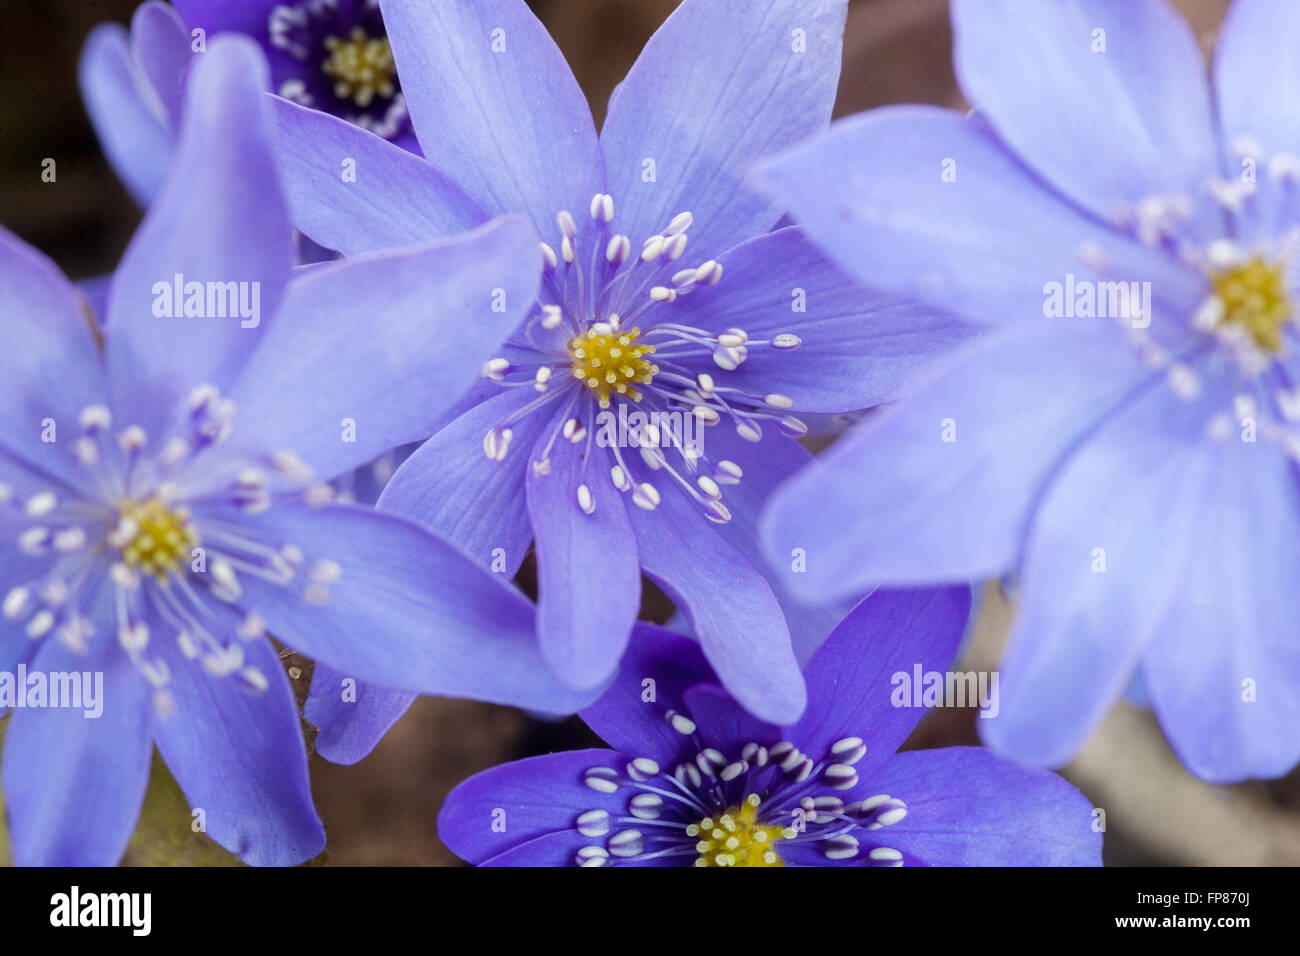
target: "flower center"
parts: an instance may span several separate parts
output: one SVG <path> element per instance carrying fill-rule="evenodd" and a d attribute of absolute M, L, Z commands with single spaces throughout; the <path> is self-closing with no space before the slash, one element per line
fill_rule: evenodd
<path fill-rule="evenodd" d="M 760 824 L 758 820 L 758 808 L 762 802 L 757 794 L 750 794 L 739 807 L 731 807 L 717 817 L 706 817 L 686 828 L 687 836 L 699 836 L 695 847 L 699 854 L 694 865 L 701 867 L 777 867 L 785 865 L 775 850 L 775 844 L 787 835 L 781 826 Z"/>
<path fill-rule="evenodd" d="M 190 519 L 189 511 L 183 507 L 169 508 L 157 496 L 141 501 L 126 501 L 120 506 L 117 532 L 122 558 L 128 567 L 149 573 L 161 582 L 180 568 L 188 561 L 191 549 L 198 545 L 199 538 Z"/>
<path fill-rule="evenodd" d="M 389 41 L 385 37 L 370 38 L 360 26 L 353 28 L 345 39 L 335 36 L 326 37 L 323 43 L 330 56 L 322 63 L 322 71 L 334 81 L 334 93 L 341 100 L 351 99 L 359 108 L 367 108 L 376 96 L 392 97 L 396 89 L 393 81 L 396 71 Z"/>
<path fill-rule="evenodd" d="M 655 345 L 635 343 L 641 332 L 635 327 L 623 332 L 616 332 L 606 324 L 599 323 L 583 333 L 572 337 L 566 345 L 572 360 L 571 366 L 574 378 L 581 381 L 598 396 L 600 408 L 609 408 L 611 391 L 638 403 L 644 397 L 635 384 L 649 385 L 660 369 L 647 357 L 655 352 Z"/>
<path fill-rule="evenodd" d="M 1282 264 L 1255 257 L 1241 264 L 1209 273 L 1215 296 L 1223 308 L 1222 321 L 1243 328 L 1261 350 L 1276 353 L 1281 350 L 1283 326 L 1293 317 L 1293 307 L 1288 294 Z"/>

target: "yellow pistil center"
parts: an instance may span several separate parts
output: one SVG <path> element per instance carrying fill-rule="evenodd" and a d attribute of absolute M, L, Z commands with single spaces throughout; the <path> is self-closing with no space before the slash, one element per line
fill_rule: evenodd
<path fill-rule="evenodd" d="M 1293 306 L 1287 291 L 1283 265 L 1256 257 L 1245 263 L 1219 271 L 1212 271 L 1209 276 L 1215 295 L 1223 306 L 1222 321 L 1243 328 L 1262 350 L 1275 353 L 1281 350 L 1283 326 L 1293 318 Z"/>
<path fill-rule="evenodd" d="M 119 547 L 124 561 L 128 567 L 148 573 L 162 581 L 175 572 L 189 560 L 191 549 L 197 546 L 199 540 L 187 509 L 169 507 L 156 497 L 141 501 L 126 501 L 119 508 L 119 528 L 126 539 Z"/>
<path fill-rule="evenodd" d="M 654 353 L 655 345 L 635 345 L 641 331 L 636 328 L 601 335 L 594 328 L 570 339 L 567 345 L 574 377 L 580 380 L 598 396 L 601 409 L 610 407 L 610 394 L 619 394 L 637 403 L 642 399 L 642 393 L 635 385 L 648 385 L 660 369 L 647 357 Z"/>
<path fill-rule="evenodd" d="M 758 823 L 758 807 L 762 800 L 755 794 L 750 794 L 739 807 L 733 807 L 716 817 L 707 817 L 687 827 L 687 836 L 698 837 L 696 848 L 699 854 L 693 865 L 702 867 L 778 867 L 784 865 L 774 846 L 790 834 L 779 825 L 766 825 Z"/>
<path fill-rule="evenodd" d="M 354 27 L 347 39 L 328 37 L 323 41 L 329 55 L 322 65 L 323 72 L 334 80 L 334 93 L 340 99 L 351 99 L 360 108 L 367 108 L 376 95 L 391 97 L 395 92 L 394 78 L 396 73 L 394 60 L 389 42 L 386 38 L 369 38 L 361 27 Z"/>

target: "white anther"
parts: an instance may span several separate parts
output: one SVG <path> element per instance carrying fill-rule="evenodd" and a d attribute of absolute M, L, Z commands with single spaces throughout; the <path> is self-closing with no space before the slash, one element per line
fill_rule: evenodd
<path fill-rule="evenodd" d="M 715 476 L 719 484 L 728 485 L 738 484 L 743 476 L 743 471 L 739 465 L 732 461 L 723 459 L 715 462 Z"/>
<path fill-rule="evenodd" d="M 603 847 L 595 846 L 587 846 L 579 849 L 575 856 L 575 862 L 581 867 L 599 867 L 607 864 L 610 855 Z"/>
<path fill-rule="evenodd" d="M 613 198 L 610 194 L 597 194 L 593 196 L 590 206 L 590 216 L 595 222 L 608 223 L 613 220 L 614 210 Z"/>
<path fill-rule="evenodd" d="M 720 420 L 720 415 L 715 409 L 707 405 L 695 405 L 692 410 L 692 415 L 704 425 L 716 425 Z"/>
<path fill-rule="evenodd" d="M 270 454 L 269 459 L 273 467 L 288 481 L 299 484 L 304 484 L 311 481 L 313 476 L 311 468 L 297 454 L 290 450 L 283 449 Z"/>
<path fill-rule="evenodd" d="M 343 569 L 338 562 L 328 559 L 321 559 L 316 561 L 308 571 L 308 578 L 315 583 L 324 584 L 331 584 L 336 582 L 342 577 Z"/>
<path fill-rule="evenodd" d="M 716 523 L 723 524 L 728 523 L 732 517 L 728 507 L 722 501 L 714 499 L 709 499 L 704 503 L 705 511 L 705 517 Z"/>
<path fill-rule="evenodd" d="M 53 544 L 56 550 L 66 553 L 76 551 L 85 546 L 87 539 L 85 531 L 80 527 L 74 526 L 57 531 L 53 537 Z"/>
<path fill-rule="evenodd" d="M 610 815 L 606 810 L 594 809 L 580 814 L 575 821 L 575 828 L 583 837 L 594 838 L 605 835 L 610 830 Z"/>
<path fill-rule="evenodd" d="M 843 790 L 850 789 L 858 783 L 858 774 L 852 766 L 847 764 L 832 764 L 824 770 L 823 778 L 827 785 L 836 790 Z"/>
<path fill-rule="evenodd" d="M 651 236 L 644 241 L 642 250 L 640 254 L 642 261 L 649 262 L 657 259 L 664 249 L 665 239 L 663 236 Z"/>
<path fill-rule="evenodd" d="M 729 349 L 735 349 L 741 347 L 748 341 L 747 333 L 740 329 L 733 328 L 717 336 L 718 342 L 723 346 Z"/>
<path fill-rule="evenodd" d="M 1292 184 L 1300 178 L 1300 157 L 1289 153 L 1277 153 L 1269 160 L 1268 171 L 1270 176 L 1275 180 Z"/>
<path fill-rule="evenodd" d="M 577 419 L 568 419 L 563 427 L 563 434 L 566 439 L 572 443 L 576 444 L 586 439 L 587 431 L 584 425 Z"/>
<path fill-rule="evenodd" d="M 696 478 L 696 483 L 703 493 L 708 497 L 715 500 L 721 497 L 721 490 L 716 482 L 711 478 L 705 475 L 701 475 Z"/>
<path fill-rule="evenodd" d="M 1210 296 L 1204 300 L 1192 315 L 1192 324 L 1195 329 L 1204 333 L 1209 333 L 1215 330 L 1223 321 L 1226 315 L 1226 307 L 1223 301 L 1217 296 Z"/>
<path fill-rule="evenodd" d="M 257 696 L 266 692 L 269 687 L 269 681 L 265 674 L 258 668 L 251 666 L 239 670 L 238 678 L 246 691 Z"/>
<path fill-rule="evenodd" d="M 37 526 L 24 530 L 18 537 L 18 546 L 21 551 L 30 555 L 42 554 L 50 539 L 50 530 L 44 527 Z"/>
<path fill-rule="evenodd" d="M 674 778 L 679 784 L 693 790 L 697 790 L 702 784 L 702 776 L 694 763 L 681 763 L 674 769 Z"/>
<path fill-rule="evenodd" d="M 795 438 L 801 438 L 807 434 L 808 428 L 806 424 L 803 420 L 796 417 L 787 415 L 782 417 L 779 422 L 779 426 L 784 433 L 789 436 Z"/>
<path fill-rule="evenodd" d="M 542 477 L 550 474 L 552 470 L 552 464 L 549 458 L 539 460 L 535 460 L 530 463 L 534 477 Z"/>
<path fill-rule="evenodd" d="M 570 238 L 566 236 L 562 241 L 560 250 L 561 256 L 566 263 L 570 264 L 574 262 L 576 257 L 576 252 L 574 244 Z"/>
<path fill-rule="evenodd" d="M 675 261 L 683 255 L 687 244 L 688 238 L 684 233 L 670 236 L 666 241 L 664 245 L 664 253 L 670 261 Z"/>
<path fill-rule="evenodd" d="M 848 737 L 839 740 L 831 745 L 830 754 L 838 763 L 852 765 L 857 763 L 865 755 L 867 747 L 861 737 Z"/>
<path fill-rule="evenodd" d="M 850 834 L 841 834 L 827 839 L 822 842 L 822 851 L 826 858 L 835 861 L 851 859 L 855 858 L 859 851 L 859 841 Z"/>
<path fill-rule="evenodd" d="M 481 376 L 494 381 L 502 381 L 504 378 L 504 373 L 511 367 L 508 359 L 498 357 L 490 359 L 483 364 L 481 368 Z"/>
<path fill-rule="evenodd" d="M 512 435 L 512 430 L 508 428 L 504 429 L 494 428 L 486 433 L 483 442 L 484 452 L 490 460 L 501 461 L 505 458 Z"/>
<path fill-rule="evenodd" d="M 629 802 L 629 810 L 634 817 L 644 820 L 651 820 L 658 819 L 661 815 L 664 804 L 662 797 L 652 793 L 643 793 L 635 795 Z"/>
<path fill-rule="evenodd" d="M 558 261 L 555 251 L 549 244 L 543 241 L 539 243 L 540 249 L 543 259 L 543 269 L 548 272 L 552 271 L 556 268 Z"/>
<path fill-rule="evenodd" d="M 616 234 L 610 238 L 607 244 L 605 254 L 608 263 L 617 266 L 622 265 L 630 255 L 631 245 L 629 237 L 622 234 Z"/>
<path fill-rule="evenodd" d="M 576 237 L 577 233 L 577 229 L 576 224 L 571 214 L 567 211 L 561 210 L 556 217 L 557 224 L 562 234 L 565 238 L 572 239 Z"/>
<path fill-rule="evenodd" d="M 713 377 L 707 373 L 702 372 L 697 374 L 696 379 L 697 388 L 701 397 L 705 399 L 710 399 L 713 395 L 715 384 Z"/>
<path fill-rule="evenodd" d="M 762 432 L 760 427 L 755 423 L 748 421 L 741 421 L 736 427 L 736 432 L 738 436 L 747 441 L 754 442 L 759 442 L 762 437 Z"/>
<path fill-rule="evenodd" d="M 715 285 L 721 279 L 723 266 L 715 260 L 707 260 L 694 270 L 694 281 L 701 285 Z"/>
<path fill-rule="evenodd" d="M 719 773 L 719 778 L 725 782 L 729 782 L 737 778 L 748 770 L 748 764 L 743 760 L 730 763 Z"/>
<path fill-rule="evenodd" d="M 621 466 L 616 465 L 611 467 L 611 480 L 617 490 L 621 492 L 625 492 L 631 488 L 631 482 L 624 470 Z"/>
<path fill-rule="evenodd" d="M 548 366 L 542 366 L 537 369 L 534 378 L 534 387 L 536 391 L 541 392 L 545 391 L 552 376 L 553 372 L 552 368 Z"/>
<path fill-rule="evenodd" d="M 121 432 L 118 439 L 120 447 L 128 453 L 134 453 L 143 447 L 147 440 L 147 435 L 144 429 L 137 425 L 130 425 Z"/>
<path fill-rule="evenodd" d="M 626 858 L 635 857 L 641 853 L 644 843 L 644 838 L 642 832 L 635 830 L 622 830 L 609 839 L 606 844 L 609 852 L 615 856 Z"/>
<path fill-rule="evenodd" d="M 191 389 L 189 397 L 189 404 L 192 410 L 198 411 L 220 398 L 219 388 L 210 383 L 204 383 Z"/>
<path fill-rule="evenodd" d="M 57 508 L 58 501 L 53 492 L 43 491 L 34 495 L 27 500 L 24 507 L 25 512 L 31 517 L 40 517 L 48 514 Z"/>
<path fill-rule="evenodd" d="M 899 822 L 907 816 L 908 808 L 899 801 L 899 805 L 894 806 L 878 815 L 869 827 L 869 829 L 876 829 L 893 825 Z"/>
<path fill-rule="evenodd" d="M 636 781 L 642 782 L 655 776 L 660 772 L 659 764 L 650 758 L 641 757 L 634 759 L 627 764 L 626 769 L 627 775 Z"/>
<path fill-rule="evenodd" d="M 671 302 L 675 300 L 677 296 L 676 290 L 663 286 L 655 286 L 651 288 L 649 295 L 652 301 L 659 302 Z"/>
<path fill-rule="evenodd" d="M 772 346 L 778 349 L 785 350 L 791 350 L 797 348 L 801 345 L 801 340 L 798 336 L 791 333 L 781 333 L 773 337 L 772 342 Z"/>
<path fill-rule="evenodd" d="M 656 447 L 640 446 L 638 451 L 642 459 L 651 470 L 659 470 L 666 464 L 666 458 L 662 451 Z"/>
<path fill-rule="evenodd" d="M 594 513 L 596 506 L 591 490 L 586 484 L 579 484 L 576 495 L 579 506 L 583 512 L 589 515 Z"/>
<path fill-rule="evenodd" d="M 563 310 L 559 305 L 551 304 L 542 305 L 542 313 L 541 324 L 543 328 L 549 330 L 559 327 L 563 321 Z M 506 362 L 505 368 L 509 363 L 504 359 L 497 359 L 494 361 Z"/>
<path fill-rule="evenodd" d="M 7 593 L 4 599 L 2 607 L 3 615 L 6 619 L 14 620 L 24 615 L 30 608 L 30 593 L 28 588 L 21 586 L 16 586 Z"/>
<path fill-rule="evenodd" d="M 262 618 L 253 611 L 248 611 L 238 626 L 237 633 L 240 638 L 247 641 L 257 640 L 266 634 L 266 625 Z"/>
<path fill-rule="evenodd" d="M 653 510 L 660 502 L 660 495 L 653 485 L 643 482 L 636 486 L 632 496 L 634 504 L 646 511 Z"/>
<path fill-rule="evenodd" d="M 794 403 L 792 399 L 787 396 L 777 393 L 771 393 L 764 396 L 764 402 L 770 407 L 782 409 L 789 409 L 793 407 Z"/>
<path fill-rule="evenodd" d="M 884 847 L 878 847 L 872 849 L 869 853 L 869 858 L 876 861 L 893 862 L 901 861 L 903 857 L 902 853 L 895 849 Z"/>
<path fill-rule="evenodd" d="M 43 609 L 33 616 L 26 626 L 25 630 L 29 638 L 36 640 L 45 636 L 53 627 L 56 622 L 54 614 L 47 609 Z"/>
<path fill-rule="evenodd" d="M 684 211 L 674 216 L 665 232 L 670 236 L 681 234 L 693 224 L 693 215 L 688 211 Z"/>
<path fill-rule="evenodd" d="M 222 559 L 215 559 L 211 562 L 210 569 L 217 586 L 214 590 L 214 594 L 223 601 L 231 602 L 237 599 L 242 592 L 240 584 L 232 566 L 226 561 Z"/>
<path fill-rule="evenodd" d="M 1200 379 L 1192 368 L 1180 363 L 1174 363 L 1169 367 L 1167 375 L 1170 387 L 1178 397 L 1189 401 L 1195 399 L 1200 393 Z"/>
<path fill-rule="evenodd" d="M 111 423 L 111 412 L 106 406 L 99 404 L 87 406 L 81 410 L 79 417 L 79 423 L 83 429 L 89 432 L 96 432 L 108 428 Z"/>
<path fill-rule="evenodd" d="M 665 718 L 669 725 L 677 732 L 685 736 L 689 736 L 697 730 L 695 722 L 688 717 L 674 710 L 670 710 L 665 714 Z"/>
<path fill-rule="evenodd" d="M 118 635 L 120 645 L 129 652 L 136 652 L 144 650 L 149 645 L 150 632 L 146 623 L 142 621 L 136 621 L 120 628 Z"/>
<path fill-rule="evenodd" d="M 617 772 L 610 768 L 603 767 L 589 768 L 584 775 L 584 782 L 588 787 L 603 793 L 613 793 L 619 788 Z"/>
<path fill-rule="evenodd" d="M 734 371 L 743 363 L 747 356 L 747 350 L 744 346 L 730 347 L 719 345 L 712 353 L 713 361 L 721 368 L 728 371 Z"/>

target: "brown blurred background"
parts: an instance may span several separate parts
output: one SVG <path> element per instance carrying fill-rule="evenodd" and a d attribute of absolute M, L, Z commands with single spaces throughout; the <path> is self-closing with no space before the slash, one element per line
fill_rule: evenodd
<path fill-rule="evenodd" d="M 0 222 L 53 257 L 73 279 L 103 274 L 114 266 L 141 215 L 102 158 L 81 104 L 75 80 L 78 51 L 89 30 L 101 20 L 128 21 L 137 0 L 47 0 L 38 4 L 5 0 L 0 16 Z M 418 702 L 371 756 L 356 767 L 336 767 L 312 756 L 313 790 L 331 842 L 323 861 L 333 865 L 455 865 L 457 861 L 438 841 L 433 821 L 445 795 L 458 781 L 486 767 L 523 756 L 599 744 L 579 721 L 539 723 L 513 710 L 470 702 L 426 698 Z M 1231 787 L 1209 787 L 1187 776 L 1168 749 L 1150 715 L 1122 704 L 1066 773 L 1107 815 L 1106 859 L 1109 864 L 1300 864 L 1300 777 Z M 963 107 L 950 67 L 950 35 L 945 0 L 851 0 L 837 116 L 900 101 Z M 608 94 L 676 0 L 530 0 L 576 71 L 600 121 Z M 189 812 L 179 792 L 159 764 L 126 863 L 223 863 L 234 859 L 189 830 Z M 1010 607 L 990 588 L 962 669 L 993 669 L 1010 617 Z M 908 746 L 928 747 L 975 743 L 974 712 L 935 711 L 922 724 Z M 1228 0 L 1178 0 L 1208 48 Z M 286 667 L 302 693 L 310 677 L 310 663 L 287 656 Z M 44 156 L 58 159 L 58 184 L 43 184 L 38 174 Z M 662 620 L 666 609 L 655 602 L 646 614 Z M 0 861 L 8 858 L 0 825 Z"/>

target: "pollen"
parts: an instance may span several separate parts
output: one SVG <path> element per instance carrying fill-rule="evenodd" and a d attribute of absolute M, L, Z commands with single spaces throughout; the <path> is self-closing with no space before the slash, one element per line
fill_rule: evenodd
<path fill-rule="evenodd" d="M 701 867 L 778 867 L 784 865 L 775 848 L 777 843 L 788 835 L 781 826 L 759 823 L 758 810 L 761 800 L 756 794 L 750 794 L 740 806 L 730 808 L 718 816 L 705 817 L 699 823 L 687 826 L 686 835 L 698 838 L 695 848 L 699 855 L 693 865 Z"/>
<path fill-rule="evenodd" d="M 396 91 L 394 80 L 396 72 L 394 60 L 389 42 L 386 38 L 370 38 L 361 27 L 354 27 L 346 39 L 334 36 L 327 37 L 323 43 L 329 55 L 322 65 L 323 72 L 334 81 L 334 93 L 341 101 L 350 99 L 360 108 L 367 108 L 376 96 L 392 97 Z"/>
<path fill-rule="evenodd" d="M 649 385 L 660 368 L 648 357 L 654 353 L 656 346 L 636 343 L 641 331 L 636 328 L 605 333 L 594 328 L 570 339 L 567 346 L 574 378 L 581 381 L 598 396 L 600 408 L 610 408 L 612 394 L 622 396 L 639 403 L 643 396 L 637 385 Z"/>
<path fill-rule="evenodd" d="M 183 508 L 170 508 L 156 497 L 141 501 L 127 501 L 120 506 L 118 528 L 119 546 L 123 560 L 127 566 L 150 574 L 162 582 L 171 574 L 175 573 L 188 561 L 191 549 L 198 545 L 199 538 L 191 522 L 188 510 Z"/>
<path fill-rule="evenodd" d="M 1215 296 L 1222 307 L 1222 322 L 1243 328 L 1261 350 L 1275 353 L 1281 351 L 1283 328 L 1292 318 L 1294 310 L 1288 293 L 1282 264 L 1257 257 L 1242 264 L 1211 272 L 1209 277 Z"/>

